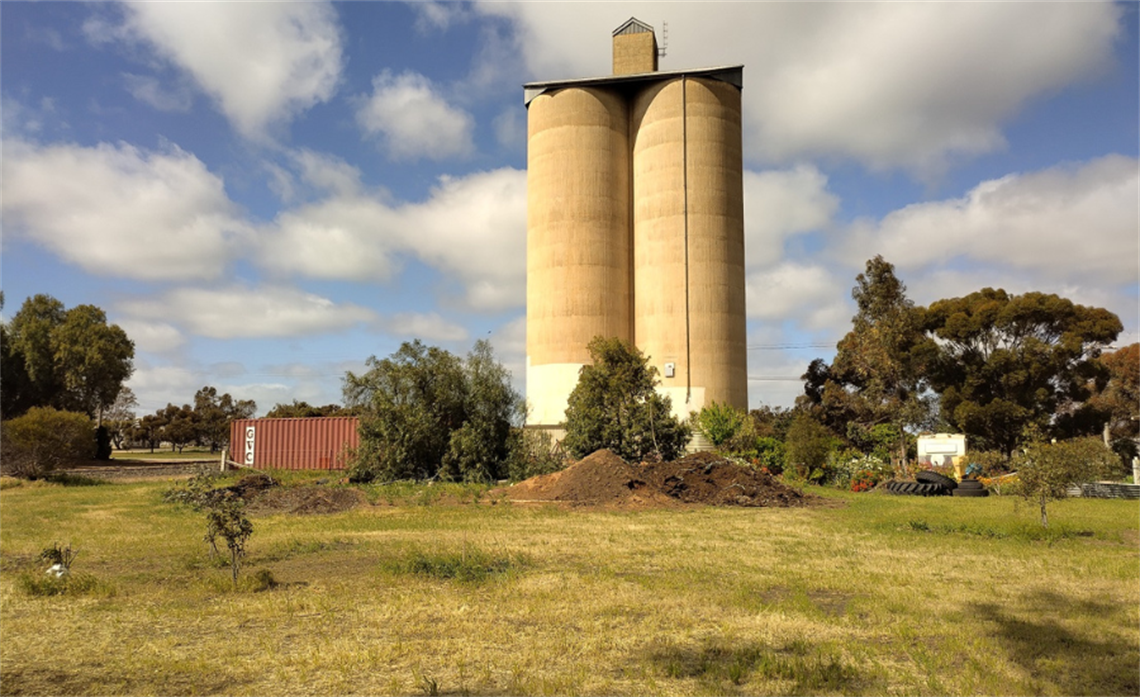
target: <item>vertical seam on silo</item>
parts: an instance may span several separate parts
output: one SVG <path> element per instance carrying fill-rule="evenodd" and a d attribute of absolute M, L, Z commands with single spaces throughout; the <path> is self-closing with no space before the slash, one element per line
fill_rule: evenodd
<path fill-rule="evenodd" d="M 626 159 L 627 175 L 627 202 L 626 213 L 628 253 L 627 276 L 628 301 L 627 312 L 627 334 L 630 345 L 636 347 L 638 343 L 636 332 L 636 298 L 635 219 L 636 221 L 634 194 L 635 189 L 633 160 L 636 140 L 635 115 L 637 94 L 635 90 L 624 93 L 626 112 L 627 155 Z"/>
<path fill-rule="evenodd" d="M 686 389 L 686 405 L 691 404 L 691 343 L 690 310 L 689 249 L 689 221 L 688 186 L 687 129 L 687 81 L 686 76 L 682 75 L 682 169 L 684 246 L 685 286 Z"/>

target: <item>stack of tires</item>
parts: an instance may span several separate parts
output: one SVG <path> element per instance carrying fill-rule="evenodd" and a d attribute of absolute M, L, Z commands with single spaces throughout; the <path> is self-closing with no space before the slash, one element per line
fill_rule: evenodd
<path fill-rule="evenodd" d="M 932 471 L 923 471 L 916 474 L 916 481 L 904 481 L 892 480 L 887 482 L 884 488 L 889 492 L 900 495 L 941 496 L 949 495 L 971 497 L 984 497 L 990 494 L 977 479 L 967 478 L 959 482 L 951 478 Z"/>

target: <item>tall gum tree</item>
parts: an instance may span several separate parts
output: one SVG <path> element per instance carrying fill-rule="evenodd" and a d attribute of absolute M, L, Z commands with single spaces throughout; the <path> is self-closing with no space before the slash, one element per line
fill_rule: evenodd
<path fill-rule="evenodd" d="M 941 416 L 952 426 L 968 434 L 978 447 L 1013 452 L 1025 428 L 1032 425 L 1047 433 L 1055 431 L 1055 416 L 1091 398 L 1090 380 L 1098 370 L 1096 359 L 1123 329 L 1120 319 L 1108 310 L 1078 305 L 1057 295 L 1032 292 L 1016 296 L 1001 289 L 986 288 L 964 297 L 936 301 L 925 312 L 925 329 L 939 341 L 939 359 L 932 364 L 931 381 L 941 397 Z"/>
<path fill-rule="evenodd" d="M 929 422 L 932 408 L 925 368 L 936 354 L 936 345 L 923 331 L 925 312 L 906 297 L 906 286 L 895 275 L 893 266 L 880 255 L 866 262 L 865 271 L 857 276 L 852 296 L 857 306 L 851 329 L 837 344 L 837 354 L 830 367 L 820 359 L 813 363 L 805 376 L 807 399 L 818 406 L 826 423 L 839 434 L 850 437 L 882 424 L 893 424 L 898 434 L 898 453 L 901 460 L 906 458 L 906 431 Z"/>

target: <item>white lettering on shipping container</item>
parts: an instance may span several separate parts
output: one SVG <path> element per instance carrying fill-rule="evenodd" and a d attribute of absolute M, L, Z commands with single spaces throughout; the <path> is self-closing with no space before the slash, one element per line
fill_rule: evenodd
<path fill-rule="evenodd" d="M 255 446 L 255 438 L 256 430 L 254 426 L 247 426 L 245 430 L 245 439 L 244 464 L 248 466 L 253 466 L 254 462 Z"/>

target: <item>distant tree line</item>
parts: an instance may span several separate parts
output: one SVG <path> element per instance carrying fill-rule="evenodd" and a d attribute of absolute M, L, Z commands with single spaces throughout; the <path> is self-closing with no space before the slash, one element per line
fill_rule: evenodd
<path fill-rule="evenodd" d="M 230 422 L 235 419 L 251 418 L 256 411 L 256 403 L 252 400 L 237 400 L 227 393 L 219 395 L 217 389 L 211 386 L 206 386 L 196 391 L 192 404 L 175 405 L 171 403 L 151 414 L 144 415 L 136 420 L 129 411 L 124 412 L 116 442 L 119 446 L 155 449 L 166 444 L 174 451 L 181 452 L 187 446 L 207 447 L 214 453 L 229 445 Z"/>

